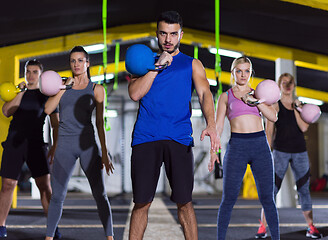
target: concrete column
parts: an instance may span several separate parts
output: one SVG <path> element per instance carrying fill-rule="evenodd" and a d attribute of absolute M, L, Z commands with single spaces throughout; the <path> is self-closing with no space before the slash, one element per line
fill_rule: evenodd
<path fill-rule="evenodd" d="M 285 176 L 282 183 L 281 188 L 276 197 L 276 204 L 278 208 L 291 207 L 296 207 L 297 203 L 297 193 L 295 189 L 296 189 L 295 180 L 291 170 L 291 167 L 289 166 Z M 294 61 L 280 58 L 276 60 L 275 65 L 275 80 L 278 81 L 279 76 L 284 73 L 289 73 L 293 75 L 295 79 L 296 83 L 297 82 L 296 75 L 296 67 L 294 63 Z"/>
<path fill-rule="evenodd" d="M 297 193 L 296 189 L 295 180 L 290 166 L 289 166 L 282 183 L 281 188 L 276 197 L 276 204 L 277 208 L 283 208 L 296 207 L 297 203 Z"/>
<path fill-rule="evenodd" d="M 328 175 L 328 148 L 326 147 L 328 144 L 328 114 L 323 112 L 318 122 L 319 145 L 319 176 L 321 176 L 324 174 Z"/>
<path fill-rule="evenodd" d="M 278 81 L 279 76 L 284 73 L 289 73 L 293 75 L 297 83 L 296 69 L 296 65 L 295 67 L 294 61 L 285 59 L 278 58 L 275 62 L 275 80 Z"/>
<path fill-rule="evenodd" d="M 34 199 L 40 199 L 41 197 L 40 198 L 40 193 L 35 181 L 34 178 L 30 178 L 31 186 L 31 198 Z"/>

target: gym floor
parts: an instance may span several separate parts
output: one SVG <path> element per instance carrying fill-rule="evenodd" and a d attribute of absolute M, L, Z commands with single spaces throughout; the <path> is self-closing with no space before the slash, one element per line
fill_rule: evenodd
<path fill-rule="evenodd" d="M 65 240 L 98 240 L 105 239 L 103 230 L 98 216 L 96 207 L 92 195 L 86 194 L 69 192 L 65 201 L 63 215 L 59 224 L 60 230 Z M 40 200 L 18 194 L 18 208 L 10 211 L 7 221 L 8 240 L 43 240 L 45 232 L 46 220 L 41 207 Z M 181 229 L 178 223 L 175 204 L 166 196 L 160 194 L 156 196 L 149 213 L 149 222 L 144 239 L 147 240 L 177 240 L 184 239 Z M 230 240 L 253 239 L 258 227 L 261 206 L 258 200 L 247 200 L 239 198 L 233 210 L 229 227 L 226 239 Z M 194 195 L 193 201 L 198 223 L 199 240 L 216 240 L 216 231 L 217 213 L 220 200 L 220 196 L 216 195 L 202 195 Z M 306 224 L 299 206 L 296 208 L 283 208 L 279 209 L 281 240 L 300 240 L 305 239 Z M 110 196 L 110 200 L 112 207 L 114 226 L 115 240 L 126 240 L 128 232 L 130 211 L 131 207 L 131 194 L 121 194 L 114 196 Z M 312 193 L 314 220 L 317 227 L 324 237 L 323 239 L 328 239 L 328 192 Z"/>

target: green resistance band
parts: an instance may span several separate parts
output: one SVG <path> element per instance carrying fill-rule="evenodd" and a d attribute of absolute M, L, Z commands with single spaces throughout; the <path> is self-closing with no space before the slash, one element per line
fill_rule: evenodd
<path fill-rule="evenodd" d="M 103 32 L 104 49 L 103 50 L 103 58 L 104 78 L 104 82 L 103 86 L 105 90 L 104 105 L 104 113 L 105 117 L 104 118 L 104 122 L 105 130 L 108 131 L 111 129 L 109 121 L 107 116 L 107 112 L 108 100 L 107 101 L 108 94 L 107 96 L 108 92 L 106 81 L 107 61 L 108 61 L 107 54 L 107 0 L 103 0 L 102 11 Z"/>
<path fill-rule="evenodd" d="M 103 39 L 104 43 L 103 56 L 103 61 L 104 73 L 106 73 L 107 65 L 107 31 L 107 0 L 103 0 L 102 10 L 102 14 L 103 30 Z M 103 80 L 106 81 L 106 79 Z"/>
<path fill-rule="evenodd" d="M 219 7 L 220 9 L 219 4 L 220 4 L 219 0 L 216 0 L 215 3 L 215 31 L 216 51 L 215 71 L 215 75 L 218 89 L 217 91 L 217 95 L 216 99 L 215 106 L 217 105 L 216 103 L 218 99 L 222 92 L 222 84 L 220 80 L 221 74 L 221 57 L 219 53 L 220 43 L 219 21 L 219 16 L 220 18 L 219 12 L 220 14 Z"/>
<path fill-rule="evenodd" d="M 118 74 L 119 68 L 120 52 L 120 42 L 116 42 L 115 47 L 115 76 L 113 88 L 115 91 L 118 87 Z"/>
<path fill-rule="evenodd" d="M 199 50 L 198 45 L 194 45 L 194 58 L 197 59 L 198 59 L 198 54 Z"/>

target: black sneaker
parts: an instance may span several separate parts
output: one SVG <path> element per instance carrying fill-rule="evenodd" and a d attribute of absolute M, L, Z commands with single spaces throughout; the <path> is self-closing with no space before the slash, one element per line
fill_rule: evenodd
<path fill-rule="evenodd" d="M 62 235 L 59 231 L 58 226 L 55 231 L 54 239 L 61 239 L 62 237 Z"/>
<path fill-rule="evenodd" d="M 7 236 L 7 231 L 5 226 L 0 226 L 0 237 L 2 238 L 6 238 Z"/>

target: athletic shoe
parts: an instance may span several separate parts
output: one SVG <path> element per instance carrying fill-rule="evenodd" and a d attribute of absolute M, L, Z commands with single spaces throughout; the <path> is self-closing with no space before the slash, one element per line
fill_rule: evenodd
<path fill-rule="evenodd" d="M 262 222 L 261 221 L 262 220 L 259 220 L 260 222 L 260 226 L 256 235 L 255 236 L 256 239 L 265 239 L 267 236 L 266 228 Z"/>
<path fill-rule="evenodd" d="M 322 236 L 315 226 L 313 225 L 312 225 L 307 229 L 306 236 L 306 237 L 314 239 L 318 239 L 323 237 Z"/>
<path fill-rule="evenodd" d="M 7 231 L 5 226 L 0 226 L 0 237 L 2 238 L 6 238 L 7 236 Z"/>
<path fill-rule="evenodd" d="M 62 237 L 62 235 L 59 231 L 58 226 L 55 231 L 54 239 L 61 239 Z"/>

